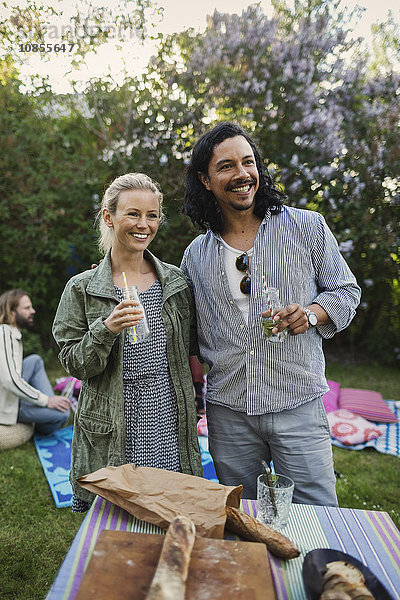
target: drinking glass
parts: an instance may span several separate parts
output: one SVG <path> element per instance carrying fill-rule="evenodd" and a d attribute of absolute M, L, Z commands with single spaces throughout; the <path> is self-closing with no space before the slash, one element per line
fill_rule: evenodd
<path fill-rule="evenodd" d="M 264 474 L 259 475 L 257 479 L 257 519 L 265 524 L 277 529 L 283 529 L 287 524 L 291 506 L 294 487 L 294 483 L 292 479 L 286 476 L 277 473 L 268 475 Z"/>
<path fill-rule="evenodd" d="M 123 295 L 124 299 L 130 299 L 139 302 L 139 307 L 142 311 L 144 316 L 135 327 L 129 327 L 127 330 L 127 334 L 131 342 L 135 344 L 146 341 L 151 335 L 150 329 L 144 308 L 140 300 L 137 286 L 131 285 L 123 289 Z"/>
<path fill-rule="evenodd" d="M 263 291 L 264 300 L 263 303 L 263 311 L 272 309 L 272 314 L 268 317 L 262 319 L 263 333 L 268 342 L 275 343 L 283 342 L 287 337 L 288 332 L 287 328 L 280 332 L 275 334 L 272 331 L 276 324 L 272 317 L 275 311 L 283 307 L 280 300 L 279 289 L 271 287 Z"/>

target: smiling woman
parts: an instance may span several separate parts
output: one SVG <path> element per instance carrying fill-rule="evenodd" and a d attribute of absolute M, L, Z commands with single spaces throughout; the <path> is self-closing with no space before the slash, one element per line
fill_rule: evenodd
<path fill-rule="evenodd" d="M 54 322 L 53 333 L 60 349 L 60 361 L 69 374 L 83 380 L 75 421 L 71 465 L 71 481 L 74 493 L 72 510 L 87 510 L 93 497 L 90 492 L 79 487 L 75 479 L 103 467 L 131 463 L 198 475 L 202 474 L 200 454 L 197 438 L 197 423 L 189 355 L 197 352 L 194 306 L 191 292 L 183 274 L 177 267 L 162 262 L 147 250 L 163 218 L 162 194 L 158 185 L 143 173 L 129 173 L 114 180 L 105 192 L 98 218 L 100 234 L 99 245 L 106 255 L 98 267 L 75 276 L 68 282 L 61 298 Z M 140 305 L 132 299 L 123 299 L 124 284 L 138 287 L 140 301 L 147 315 L 151 336 L 134 344 L 126 333 L 129 328 L 136 327 L 143 317 Z"/>
<path fill-rule="evenodd" d="M 122 287 L 122 273 L 128 269 L 129 279 L 142 288 L 146 289 L 156 278 L 155 268 L 143 258 L 143 252 L 154 238 L 158 230 L 160 219 L 160 203 L 155 193 L 150 190 L 126 190 L 119 193 L 118 202 L 113 213 L 106 205 L 102 210 L 103 222 L 112 233 L 113 243 L 112 241 L 111 257 L 113 268 L 113 279 L 116 284 Z M 139 260 L 134 261 L 130 260 L 134 253 Z"/>

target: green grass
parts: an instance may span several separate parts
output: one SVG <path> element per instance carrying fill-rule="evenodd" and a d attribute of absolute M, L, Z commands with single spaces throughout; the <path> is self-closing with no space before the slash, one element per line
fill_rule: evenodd
<path fill-rule="evenodd" d="M 328 379 L 336 381 L 344 388 L 355 388 L 372 390 L 381 393 L 384 399 L 391 400 L 400 400 L 400 376 L 397 368 L 393 367 L 387 367 L 376 364 L 342 364 L 335 362 L 331 362 L 327 364 L 326 375 Z"/>
<path fill-rule="evenodd" d="M 2 600 L 40 600 L 44 599 L 73 540 L 85 515 L 73 513 L 70 508 L 60 509 L 56 507 L 32 440 L 19 447 L 0 451 L 0 596 Z M 47 372 L 53 386 L 57 377 L 65 375 L 56 358 L 52 357 L 46 364 Z M 73 416 L 71 415 L 68 425 L 72 424 Z"/>
<path fill-rule="evenodd" d="M 56 508 L 33 443 L 31 441 L 18 448 L 0 451 L 0 595 L 3 600 L 43 600 L 54 579 L 85 515 L 73 514 L 69 508 L 61 509 Z M 340 506 L 387 511 L 400 529 L 400 517 L 397 499 L 400 479 L 400 458 L 381 454 L 372 449 L 357 452 L 333 447 L 335 468 L 340 474 L 337 485 Z M 327 377 L 339 382 L 342 387 L 352 387 L 370 389 L 381 392 L 384 398 L 400 400 L 399 376 L 395 368 L 387 368 L 375 365 L 349 365 L 330 362 L 327 368 Z M 46 366 L 52 382 L 63 373 L 55 360 Z"/>
<path fill-rule="evenodd" d="M 43 600 L 54 579 L 83 518 L 82 514 L 75 514 L 69 509 L 60 509 L 56 508 L 32 441 L 18 448 L 1 451 L 0 482 L 0 500 L 1 504 L 0 529 L 0 580 L 1 598 L 5 600 Z"/>
<path fill-rule="evenodd" d="M 335 469 L 340 475 L 337 481 L 337 492 L 340 506 L 387 511 L 399 529 L 400 527 L 400 508 L 398 498 L 398 494 L 400 479 L 400 461 L 398 457 L 379 453 L 372 448 L 359 451 L 354 451 L 333 446 L 333 450 Z M 327 367 L 326 372 L 327 378 L 338 382 L 343 387 L 348 387 L 373 390 L 381 393 L 384 399 L 400 400 L 400 380 L 398 369 L 371 364 L 365 365 L 344 364 L 330 362 Z"/>

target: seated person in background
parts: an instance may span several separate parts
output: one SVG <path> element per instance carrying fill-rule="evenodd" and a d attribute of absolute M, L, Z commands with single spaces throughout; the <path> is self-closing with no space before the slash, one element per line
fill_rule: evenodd
<path fill-rule="evenodd" d="M 12 289 L 0 295 L 0 425 L 11 425 L 17 423 L 35 423 L 35 433 L 42 435 L 47 435 L 63 426 L 69 418 L 69 400 L 62 396 L 55 396 L 45 370 L 44 363 L 40 356 L 33 354 L 23 359 L 23 346 L 21 330 L 32 326 L 35 312 L 28 294 L 24 291 L 19 289 Z"/>

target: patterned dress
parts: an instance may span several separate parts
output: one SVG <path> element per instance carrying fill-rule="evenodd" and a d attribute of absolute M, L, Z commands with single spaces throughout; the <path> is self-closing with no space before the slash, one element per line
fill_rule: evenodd
<path fill-rule="evenodd" d="M 159 279 L 147 290 L 138 294 L 145 309 L 152 337 L 135 345 L 130 341 L 129 336 L 125 335 L 123 355 L 123 378 L 124 412 L 126 424 L 126 444 L 125 453 L 126 463 L 134 463 L 138 466 L 146 466 L 181 472 L 178 439 L 178 414 L 176 397 L 169 371 L 166 350 L 166 334 L 161 314 L 162 300 L 162 288 Z M 81 500 L 74 495 L 72 506 L 73 512 L 82 512 L 88 510 L 90 504 Z M 115 287 L 120 302 L 123 297 L 121 289 Z"/>

